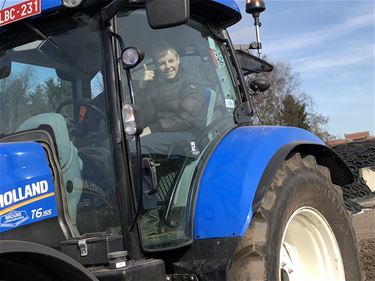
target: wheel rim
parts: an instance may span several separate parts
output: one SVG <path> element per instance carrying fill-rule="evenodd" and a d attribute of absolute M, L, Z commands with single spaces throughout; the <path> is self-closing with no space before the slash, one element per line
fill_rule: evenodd
<path fill-rule="evenodd" d="M 344 268 L 339 247 L 334 234 L 324 216 L 315 209 L 310 207 L 304 207 L 295 211 L 288 221 L 282 237 L 282 242 L 280 250 L 280 281 L 293 281 L 302 280 L 307 281 L 328 280 L 333 281 L 335 280 L 340 281 L 345 280 Z"/>

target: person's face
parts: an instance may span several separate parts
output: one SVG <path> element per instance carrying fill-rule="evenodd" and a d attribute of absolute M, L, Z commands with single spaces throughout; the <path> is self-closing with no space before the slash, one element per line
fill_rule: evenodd
<path fill-rule="evenodd" d="M 180 61 L 179 57 L 169 50 L 168 50 L 165 56 L 161 56 L 157 59 L 157 63 L 159 71 L 168 79 L 174 79 L 177 74 L 179 69 Z"/>

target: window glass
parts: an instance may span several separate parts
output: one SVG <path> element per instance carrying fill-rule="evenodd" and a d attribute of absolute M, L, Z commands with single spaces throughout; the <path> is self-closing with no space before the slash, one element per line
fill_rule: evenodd
<path fill-rule="evenodd" d="M 113 164 L 111 142 L 111 131 L 108 125 L 107 112 L 103 87 L 100 30 L 94 26 L 99 24 L 92 15 L 78 14 L 68 20 L 51 22 L 47 26 L 35 25 L 39 32 L 27 28 L 4 32 L 0 36 L 0 69 L 10 69 L 0 74 L 0 136 L 35 129 L 49 127 L 55 139 L 63 178 L 62 192 L 67 204 L 69 217 L 76 235 L 92 232 L 105 232 L 120 233 L 120 223 L 116 195 L 115 169 Z M 40 33 L 44 33 L 45 37 L 41 38 Z"/>
<path fill-rule="evenodd" d="M 239 101 L 239 95 L 230 71 L 231 67 L 226 57 L 223 46 L 214 39 L 204 25 L 194 21 L 184 25 L 166 29 L 154 30 L 149 27 L 145 13 L 142 9 L 123 12 L 117 19 L 118 32 L 129 46 L 137 46 L 145 52 L 145 58 L 142 64 L 131 70 L 136 102 L 139 105 L 145 129 L 141 137 L 142 156 L 152 158 L 157 162 L 158 190 L 154 195 L 150 190 L 151 180 L 148 174 L 143 175 L 143 209 L 140 225 L 144 247 L 148 249 L 159 249 L 187 244 L 192 238 L 188 209 L 194 172 L 203 152 L 218 136 L 234 124 L 232 112 Z M 122 76 L 125 101 L 129 102 L 129 94 L 124 70 Z M 133 167 L 135 167 L 135 143 L 129 139 Z M 134 168 L 134 179 L 138 170 Z"/>

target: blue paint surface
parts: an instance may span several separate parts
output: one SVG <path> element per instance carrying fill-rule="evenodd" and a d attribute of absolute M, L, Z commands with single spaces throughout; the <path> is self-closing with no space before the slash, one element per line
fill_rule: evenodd
<path fill-rule="evenodd" d="M 230 132 L 219 144 L 209 160 L 202 175 L 196 204 L 194 222 L 194 239 L 219 238 L 244 235 L 250 223 L 252 216 L 252 204 L 260 180 L 268 164 L 277 151 L 282 147 L 290 143 L 297 142 L 324 144 L 321 140 L 309 132 L 301 129 L 290 127 L 239 127 Z"/>
<path fill-rule="evenodd" d="M 0 143 L 0 233 L 49 218 L 57 216 L 56 200 L 54 190 L 52 175 L 45 152 L 41 145 L 35 142 L 18 142 L 16 143 Z"/>
<path fill-rule="evenodd" d="M 41 9 L 42 7 L 42 12 L 48 10 L 56 8 L 62 7 L 62 1 L 60 0 L 42 0 L 42 5 Z"/>
<path fill-rule="evenodd" d="M 34 15 L 20 19 L 21 21 L 23 20 L 32 19 L 36 19 L 40 17 L 43 17 L 43 14 L 60 8 L 63 7 L 62 2 L 62 0 L 41 0 L 41 9 L 39 14 Z M 28 0 L 0 0 L 0 10 L 11 9 L 11 7 L 24 2 Z M 0 30 L 1 32 L 4 28 L 13 24 L 13 22 L 18 22 L 19 20 L 9 22 L 5 24 L 4 19 L 2 21 L 2 17 L 0 14 Z"/>
<path fill-rule="evenodd" d="M 53 8 L 61 7 L 62 5 L 62 1 L 60 0 L 41 0 L 41 8 L 42 12 Z M 0 10 L 9 8 L 18 4 L 20 4 L 26 1 L 27 0 L 0 0 Z"/>
<path fill-rule="evenodd" d="M 240 13 L 240 10 L 238 6 L 235 1 L 231 0 L 211 0 L 218 3 L 219 3 L 228 7 L 239 13 Z"/>

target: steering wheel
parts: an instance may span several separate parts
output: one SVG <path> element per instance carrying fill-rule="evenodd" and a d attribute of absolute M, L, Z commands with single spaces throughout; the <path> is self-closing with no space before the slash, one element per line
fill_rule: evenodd
<path fill-rule="evenodd" d="M 91 141 L 95 141 L 97 142 L 103 140 L 107 137 L 107 134 L 101 134 L 98 124 L 101 124 L 102 120 L 105 128 L 107 126 L 107 120 L 105 113 L 100 109 L 96 106 L 90 103 L 83 101 L 69 99 L 62 102 L 58 105 L 56 109 L 56 113 L 62 114 L 67 121 L 68 130 L 70 135 L 74 137 L 80 138 L 89 137 Z M 87 110 L 81 114 L 83 116 L 79 116 L 79 120 L 70 119 L 65 116 L 61 113 L 63 108 L 69 105 L 79 106 L 81 112 L 81 106 L 88 108 L 92 111 L 96 113 L 94 116 L 100 117 L 96 120 L 90 121 L 86 116 Z"/>

